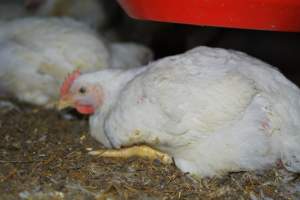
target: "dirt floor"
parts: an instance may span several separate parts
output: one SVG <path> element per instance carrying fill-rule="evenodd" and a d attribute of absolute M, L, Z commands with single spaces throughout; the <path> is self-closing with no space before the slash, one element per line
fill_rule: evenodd
<path fill-rule="evenodd" d="M 193 179 L 187 174 L 183 174 L 174 166 L 166 166 L 156 161 L 151 161 L 134 158 L 127 160 L 120 160 L 94 157 L 87 154 L 89 148 L 97 149 L 102 147 L 88 135 L 87 119 L 79 119 L 53 111 L 14 102 L 1 100 L 0 105 L 0 200 L 12 199 L 45 200 L 51 199 L 60 200 L 66 199 L 72 200 L 131 199 L 251 199 L 255 200 L 266 199 L 300 199 L 300 182 L 297 175 L 290 173 L 279 167 L 262 172 L 245 172 L 233 173 L 223 177 L 197 180 Z"/>

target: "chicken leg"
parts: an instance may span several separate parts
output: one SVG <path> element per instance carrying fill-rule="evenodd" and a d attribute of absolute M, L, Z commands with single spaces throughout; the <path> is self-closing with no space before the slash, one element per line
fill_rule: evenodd
<path fill-rule="evenodd" d="M 171 157 L 168 154 L 164 153 L 145 145 L 138 145 L 140 146 L 135 146 L 118 149 L 102 149 L 88 152 L 91 156 L 92 155 L 103 157 L 125 158 L 129 158 L 135 156 L 141 157 L 143 158 L 147 158 L 151 160 L 155 160 L 156 159 L 160 160 L 163 164 L 170 164 L 173 162 Z"/>

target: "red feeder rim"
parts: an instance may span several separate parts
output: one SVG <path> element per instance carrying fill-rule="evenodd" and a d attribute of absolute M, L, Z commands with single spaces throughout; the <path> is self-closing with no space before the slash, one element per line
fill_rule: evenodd
<path fill-rule="evenodd" d="M 278 31 L 296 32 L 300 32 L 300 0 L 117 0 L 130 17 L 139 19 L 150 20 L 165 22 L 171 22 L 187 24 L 212 26 L 238 28 Z"/>

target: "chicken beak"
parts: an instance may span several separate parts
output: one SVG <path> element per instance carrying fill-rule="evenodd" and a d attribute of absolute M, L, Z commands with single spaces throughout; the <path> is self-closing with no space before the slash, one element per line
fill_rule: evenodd
<path fill-rule="evenodd" d="M 56 106 L 57 109 L 60 110 L 61 110 L 68 107 L 73 107 L 74 105 L 74 104 L 71 100 L 67 99 L 60 99 Z"/>

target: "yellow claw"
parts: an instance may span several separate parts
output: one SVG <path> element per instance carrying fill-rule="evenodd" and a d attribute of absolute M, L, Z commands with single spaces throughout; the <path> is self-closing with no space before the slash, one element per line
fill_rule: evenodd
<path fill-rule="evenodd" d="M 145 158 L 147 158 L 151 160 L 159 160 L 164 164 L 171 164 L 173 161 L 171 157 L 168 154 L 164 153 L 145 145 L 141 145 L 137 146 L 134 146 L 125 148 L 117 149 L 102 149 L 88 152 L 91 156 L 92 155 L 103 157 L 125 158 L 129 158 L 135 156 Z"/>

